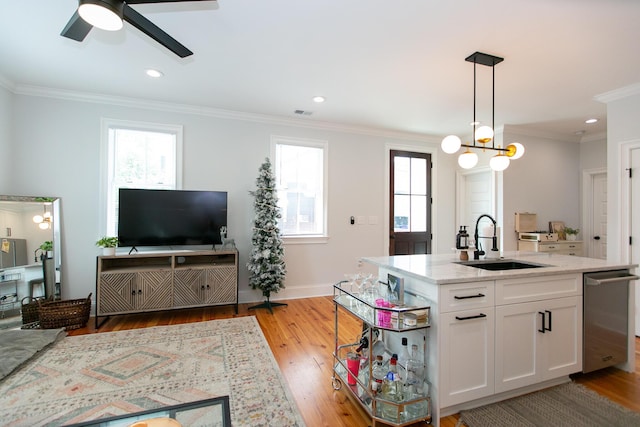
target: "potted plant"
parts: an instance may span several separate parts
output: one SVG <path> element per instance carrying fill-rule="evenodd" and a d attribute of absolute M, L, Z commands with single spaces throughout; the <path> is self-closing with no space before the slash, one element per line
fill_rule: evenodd
<path fill-rule="evenodd" d="M 115 255 L 115 249 L 118 244 L 118 238 L 111 236 L 104 236 L 96 242 L 96 246 L 103 248 L 103 255 Z"/>
<path fill-rule="evenodd" d="M 51 241 L 44 241 L 39 247 L 39 248 L 42 252 L 42 257 L 51 258 L 52 258 L 53 246 L 53 242 Z"/>
<path fill-rule="evenodd" d="M 564 227 L 564 229 L 563 230 L 566 236 L 566 240 L 572 240 L 570 241 L 576 240 L 577 236 L 578 235 L 580 230 L 569 227 Z"/>

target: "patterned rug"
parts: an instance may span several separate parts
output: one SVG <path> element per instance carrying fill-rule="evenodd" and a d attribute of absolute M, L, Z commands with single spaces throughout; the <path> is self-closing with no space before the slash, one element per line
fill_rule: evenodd
<path fill-rule="evenodd" d="M 573 427 L 579 426 L 600 427 L 623 427 L 640 426 L 640 414 L 623 407 L 594 392 L 579 384 L 572 382 L 482 407 L 461 412 L 459 425 L 473 427 L 532 427 L 536 426 Z"/>
<path fill-rule="evenodd" d="M 69 337 L 62 339 L 36 358 L 17 370 L 0 384 L 0 425 L 7 426 L 62 425 L 220 396 L 229 395 L 232 426 L 305 426 L 303 421 L 255 317 L 238 318 Z"/>

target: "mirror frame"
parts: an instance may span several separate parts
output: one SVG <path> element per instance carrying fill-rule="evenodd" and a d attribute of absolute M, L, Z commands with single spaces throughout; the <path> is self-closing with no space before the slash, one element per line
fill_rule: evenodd
<path fill-rule="evenodd" d="M 40 203 L 45 204 L 50 203 L 53 217 L 52 224 L 53 259 L 54 259 L 55 276 L 54 293 L 56 299 L 60 299 L 62 290 L 61 289 L 62 260 L 61 241 L 61 219 L 60 215 L 61 211 L 61 199 L 58 197 L 44 197 L 4 195 L 0 195 L 0 202 L 8 201 L 14 202 Z"/>

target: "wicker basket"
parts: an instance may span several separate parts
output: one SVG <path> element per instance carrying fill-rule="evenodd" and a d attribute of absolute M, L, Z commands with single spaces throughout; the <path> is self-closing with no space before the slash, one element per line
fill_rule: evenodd
<path fill-rule="evenodd" d="M 40 326 L 43 329 L 65 328 L 65 331 L 85 327 L 89 319 L 91 306 L 91 293 L 89 296 L 85 299 L 66 300 L 60 301 L 42 302 L 38 300 L 39 307 L 38 311 Z"/>
<path fill-rule="evenodd" d="M 44 300 L 44 297 L 38 297 L 34 298 L 29 296 L 25 296 L 21 301 L 22 324 L 31 326 L 37 324 L 39 320 L 39 316 L 38 311 L 39 307 L 38 300 Z"/>

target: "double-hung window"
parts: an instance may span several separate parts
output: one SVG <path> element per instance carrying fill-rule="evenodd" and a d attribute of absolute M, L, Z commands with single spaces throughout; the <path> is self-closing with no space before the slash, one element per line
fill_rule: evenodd
<path fill-rule="evenodd" d="M 272 145 L 278 202 L 282 216 L 278 225 L 284 238 L 297 238 L 301 241 L 306 238 L 305 242 L 324 241 L 327 236 L 327 141 L 321 141 L 272 136 Z"/>
<path fill-rule="evenodd" d="M 102 125 L 103 141 L 102 160 L 103 198 L 106 214 L 104 221 L 107 236 L 117 236 L 118 204 L 119 188 L 165 189 L 170 190 L 181 188 L 182 162 L 182 126 L 143 123 L 104 119 Z"/>

